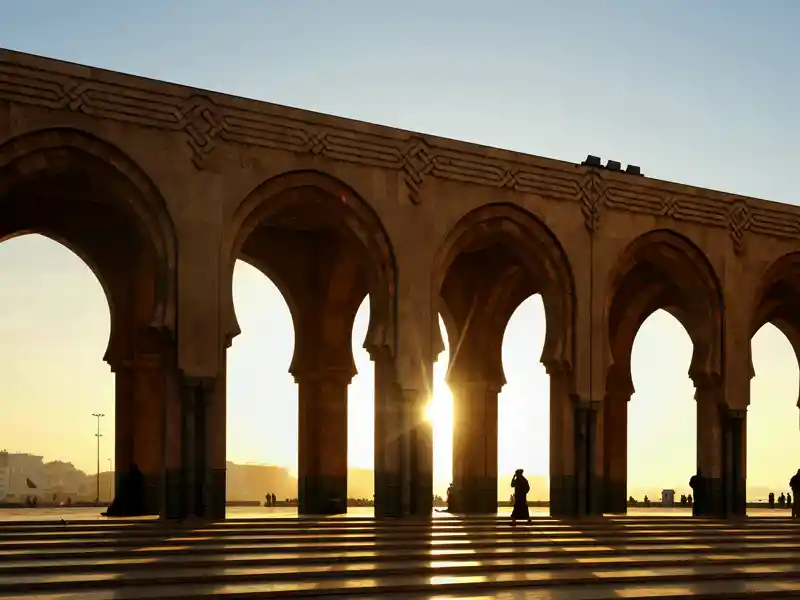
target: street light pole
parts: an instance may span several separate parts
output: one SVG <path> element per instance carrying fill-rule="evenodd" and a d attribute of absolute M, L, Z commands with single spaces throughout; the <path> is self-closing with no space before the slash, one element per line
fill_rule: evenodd
<path fill-rule="evenodd" d="M 112 465 L 112 459 L 108 458 L 109 469 L 108 474 L 109 472 L 109 502 L 113 501 L 114 492 L 113 487 L 113 483 L 115 478 L 113 474 Z"/>
<path fill-rule="evenodd" d="M 99 505 L 100 495 L 100 439 L 102 435 L 100 432 L 100 419 L 106 416 L 102 413 L 93 413 L 93 415 L 97 420 L 97 431 L 95 435 L 97 439 L 97 464 L 96 487 L 96 504 Z"/>

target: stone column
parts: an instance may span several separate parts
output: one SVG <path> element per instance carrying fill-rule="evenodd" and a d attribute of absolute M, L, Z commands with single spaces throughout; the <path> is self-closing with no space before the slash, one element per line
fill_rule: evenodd
<path fill-rule="evenodd" d="M 123 367 L 131 369 L 133 373 L 135 400 L 133 451 L 133 460 L 143 474 L 145 483 L 144 506 L 146 514 L 160 514 L 164 480 L 164 438 L 163 405 L 166 394 L 166 382 L 163 362 L 161 354 L 141 354 L 134 357 L 133 362 Z"/>
<path fill-rule="evenodd" d="M 164 434 L 164 460 L 165 472 L 161 515 L 165 518 L 174 519 L 179 519 L 187 516 L 187 505 L 188 499 L 183 462 L 183 449 L 186 442 L 183 436 L 183 407 L 184 403 L 182 382 L 173 359 L 172 367 L 167 371 L 166 386 L 167 391 L 163 405 Z"/>
<path fill-rule="evenodd" d="M 725 515 L 725 504 L 723 478 L 723 433 L 722 412 L 719 400 L 720 388 L 714 385 L 706 385 L 696 388 L 695 398 L 697 405 L 697 471 L 703 475 L 703 489 L 695 493 L 695 503 L 699 495 L 702 504 L 698 508 L 698 516 L 712 516 L 721 517 Z"/>
<path fill-rule="evenodd" d="M 550 514 L 555 517 L 568 517 L 576 515 L 576 497 L 574 430 L 574 418 L 572 400 L 570 396 L 569 373 L 557 366 L 546 365 L 550 380 Z"/>
<path fill-rule="evenodd" d="M 207 519 L 221 519 L 225 517 L 224 484 L 221 490 L 214 488 L 213 453 L 218 443 L 214 438 L 220 425 L 213 422 L 216 382 L 214 378 L 183 377 L 176 395 L 180 399 L 168 400 L 165 410 L 165 430 L 168 436 L 166 444 L 165 460 L 168 465 L 165 505 L 162 515 L 172 518 L 184 518 L 189 516 Z"/>
<path fill-rule="evenodd" d="M 374 435 L 375 439 L 374 478 L 374 508 L 376 517 L 388 517 L 401 516 L 403 512 L 403 504 L 401 474 L 403 465 L 402 438 L 403 434 L 402 421 L 401 399 L 395 380 L 393 358 L 385 347 L 371 353 L 374 364 L 375 388 L 374 396 L 375 410 L 375 420 Z"/>
<path fill-rule="evenodd" d="M 455 511 L 467 514 L 496 514 L 498 494 L 498 395 L 502 385 L 481 380 L 466 381 L 460 376 L 450 378 L 449 384 L 454 398 L 453 477 L 455 496 Z"/>
<path fill-rule="evenodd" d="M 602 514 L 603 503 L 602 488 L 602 451 L 598 446 L 602 441 L 602 408 L 599 404 L 579 400 L 572 392 L 571 373 L 559 365 L 547 365 L 550 376 L 551 405 L 550 410 L 551 451 L 550 484 L 550 507 L 551 517 L 570 518 Z"/>
<path fill-rule="evenodd" d="M 204 438 L 203 384 L 201 380 L 192 378 L 186 378 L 181 388 L 181 434 L 181 471 L 182 505 L 179 517 L 196 516 L 201 517 L 205 512 L 203 504 L 203 492 L 204 450 L 203 446 Z"/>
<path fill-rule="evenodd" d="M 115 476 L 115 495 L 118 488 L 122 474 L 127 472 L 133 464 L 134 448 L 134 421 L 135 409 L 134 404 L 135 394 L 134 372 L 120 364 L 112 364 L 111 367 L 115 374 L 115 458 L 114 462 Z"/>
<path fill-rule="evenodd" d="M 407 433 L 404 437 L 405 453 L 404 470 L 407 474 L 408 493 L 407 498 L 406 515 L 430 517 L 433 507 L 433 442 L 432 425 L 426 418 L 427 405 L 430 400 L 430 396 L 413 388 L 413 390 L 402 390 L 404 423 L 407 428 Z"/>
<path fill-rule="evenodd" d="M 603 458 L 604 492 L 603 513 L 625 514 L 627 510 L 627 443 L 628 439 L 627 422 L 629 396 L 609 393 L 605 396 L 603 411 Z"/>
<path fill-rule="evenodd" d="M 204 517 L 211 519 L 218 520 L 226 518 L 226 501 L 227 413 L 226 357 L 224 353 L 221 362 L 222 367 L 218 377 L 214 378 L 210 388 L 206 390 L 206 413 L 205 417 L 206 429 L 206 446 L 205 504 L 206 510 Z"/>
<path fill-rule="evenodd" d="M 734 518 L 746 516 L 746 441 L 746 410 L 723 409 L 723 450 L 724 456 L 722 477 L 724 484 L 725 506 L 725 516 Z"/>
<path fill-rule="evenodd" d="M 116 378 L 116 431 L 117 441 L 115 451 L 116 464 L 115 469 L 117 482 L 135 463 L 145 477 L 144 510 L 146 514 L 161 514 L 164 486 L 164 405 L 167 394 L 165 370 L 162 355 L 157 353 L 138 354 L 131 358 L 119 361 L 114 367 Z"/>
<path fill-rule="evenodd" d="M 340 514 L 347 513 L 347 411 L 348 387 L 353 374 L 348 370 L 321 369 L 313 371 L 305 371 L 295 374 L 299 395 L 299 440 L 298 479 L 299 513 L 305 515 Z"/>
<path fill-rule="evenodd" d="M 574 422 L 575 488 L 576 497 L 575 504 L 575 516 L 579 517 L 602 514 L 602 497 L 600 493 L 602 478 L 598 472 L 597 465 L 597 445 L 598 407 L 592 404 L 575 400 L 573 408 Z"/>

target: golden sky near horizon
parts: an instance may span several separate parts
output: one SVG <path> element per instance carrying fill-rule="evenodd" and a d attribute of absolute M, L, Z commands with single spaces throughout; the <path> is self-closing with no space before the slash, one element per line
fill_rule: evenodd
<path fill-rule="evenodd" d="M 66 248 L 42 236 L 23 236 L 0 244 L 0 398 L 5 416 L 0 420 L 0 448 L 71 461 L 88 472 L 94 472 L 96 457 L 94 412 L 104 412 L 101 467 L 105 469 L 113 447 L 114 379 L 102 358 L 109 336 L 109 311 L 101 287 L 89 269 Z M 282 465 L 297 472 L 297 391 L 288 369 L 294 337 L 288 309 L 274 284 L 252 267 L 240 262 L 235 269 L 234 300 L 242 331 L 228 354 L 228 454 L 231 461 Z M 629 407 L 629 487 L 683 486 L 695 466 L 696 433 L 692 384 L 687 375 L 692 343 L 680 324 L 667 313 L 657 312 L 644 323 L 634 343 L 632 366 L 636 390 Z M 543 345 L 545 321 L 540 297 L 531 297 L 516 311 L 507 329 L 502 353 L 508 382 L 499 399 L 499 472 L 504 475 L 521 466 L 532 475 L 548 475 L 548 377 L 538 360 Z M 748 416 L 748 485 L 782 486 L 796 470 L 800 447 L 797 361 L 786 338 L 772 326 L 765 326 L 752 340 L 756 376 L 752 382 L 752 402 Z M 361 347 L 368 319 L 366 302 L 355 319 L 353 344 L 358 374 L 349 388 L 349 462 L 352 467 L 373 468 L 372 363 Z M 452 422 L 451 401 L 444 379 L 448 355 L 445 351 L 436 363 L 433 407 L 436 490 L 443 491 L 451 477 Z"/>

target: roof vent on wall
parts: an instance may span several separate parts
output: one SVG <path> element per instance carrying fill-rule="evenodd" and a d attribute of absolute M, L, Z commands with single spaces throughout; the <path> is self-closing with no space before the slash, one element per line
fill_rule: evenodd
<path fill-rule="evenodd" d="M 615 160 L 608 160 L 605 166 L 602 163 L 601 158 L 593 155 L 588 155 L 586 159 L 580 165 L 596 168 L 604 168 L 611 171 L 622 172 L 622 166 L 620 162 Z M 640 167 L 635 165 L 627 165 L 623 173 L 636 176 L 643 176 Z"/>
<path fill-rule="evenodd" d="M 641 170 L 639 166 L 632 165 L 628 165 L 626 168 L 625 173 L 638 176 L 642 176 Z"/>

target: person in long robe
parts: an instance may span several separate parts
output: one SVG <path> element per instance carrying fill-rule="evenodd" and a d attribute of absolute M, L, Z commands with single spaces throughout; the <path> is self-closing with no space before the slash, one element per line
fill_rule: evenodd
<path fill-rule="evenodd" d="M 144 514 L 144 497 L 145 489 L 144 476 L 136 464 L 132 464 L 128 472 L 121 475 L 116 495 L 112 503 L 106 512 L 102 513 L 103 516 L 115 517 L 136 516 L 140 516 Z"/>
<path fill-rule="evenodd" d="M 701 471 L 698 469 L 697 473 L 690 478 L 689 485 L 693 491 L 694 501 L 692 504 L 692 516 L 698 516 L 703 514 L 705 510 L 705 500 L 704 477 Z"/>
<path fill-rule="evenodd" d="M 800 504 L 798 500 L 798 494 L 800 494 L 800 469 L 798 469 L 797 473 L 791 478 L 789 484 L 791 489 L 794 496 L 794 501 L 791 506 L 792 512 L 792 518 L 796 518 L 800 517 L 800 507 L 797 506 Z"/>
<path fill-rule="evenodd" d="M 516 522 L 517 519 L 525 519 L 530 523 L 530 514 L 527 499 L 527 495 L 531 489 L 528 481 L 523 474 L 523 469 L 517 469 L 511 481 L 511 486 L 514 490 L 514 502 L 511 517 L 512 522 Z"/>
<path fill-rule="evenodd" d="M 451 481 L 447 489 L 446 496 L 446 508 L 442 509 L 443 510 L 436 509 L 436 512 L 447 513 L 453 513 L 455 509 L 454 502 L 454 485 Z"/>

